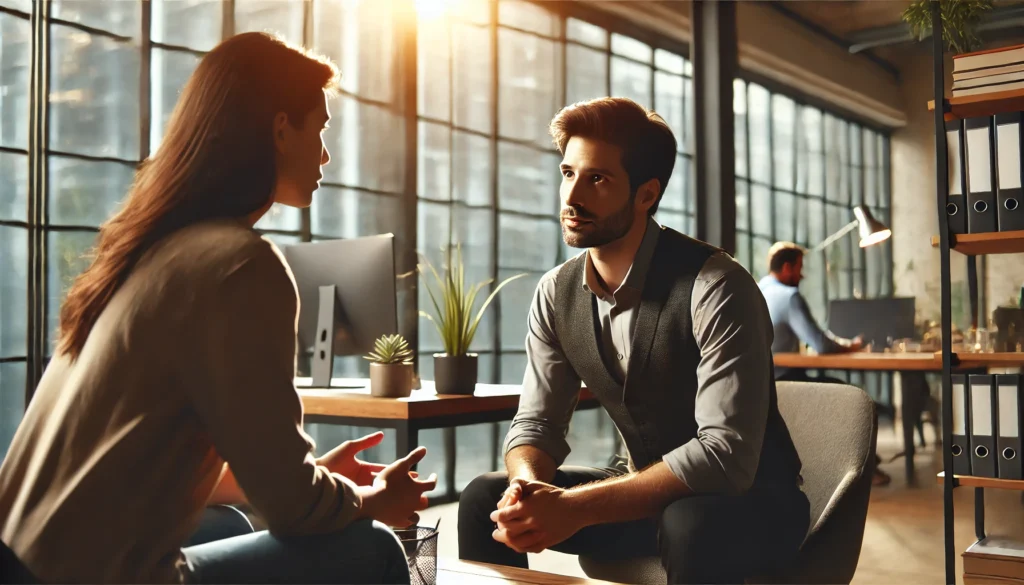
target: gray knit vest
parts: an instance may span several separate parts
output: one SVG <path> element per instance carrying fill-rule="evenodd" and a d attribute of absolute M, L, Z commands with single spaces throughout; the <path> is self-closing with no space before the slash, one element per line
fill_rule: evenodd
<path fill-rule="evenodd" d="M 661 460 L 662 456 L 695 438 L 698 430 L 694 415 L 696 394 L 698 386 L 696 373 L 701 353 L 692 332 L 691 294 L 697 276 L 704 264 L 718 249 L 667 228 L 662 228 L 641 295 L 624 386 L 617 383 L 602 358 L 598 345 L 598 319 L 594 295 L 583 289 L 585 255 L 579 255 L 563 265 L 556 278 L 555 332 L 568 361 L 613 420 L 627 448 L 631 469 L 640 469 Z M 767 371 L 771 393 L 767 425 L 755 485 L 762 482 L 793 484 L 798 481 L 800 462 L 785 424 L 778 411 L 774 375 Z"/>

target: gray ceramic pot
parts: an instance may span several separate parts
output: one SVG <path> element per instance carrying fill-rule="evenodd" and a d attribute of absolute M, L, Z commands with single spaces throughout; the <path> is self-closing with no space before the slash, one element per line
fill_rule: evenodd
<path fill-rule="evenodd" d="M 472 395 L 475 390 L 478 372 L 478 354 L 469 354 L 458 356 L 450 356 L 446 354 L 434 354 L 434 375 L 437 394 L 449 394 Z"/>
<path fill-rule="evenodd" d="M 370 385 L 371 395 L 377 397 L 396 398 L 407 397 L 411 394 L 413 379 L 413 364 L 388 364 L 370 363 Z"/>

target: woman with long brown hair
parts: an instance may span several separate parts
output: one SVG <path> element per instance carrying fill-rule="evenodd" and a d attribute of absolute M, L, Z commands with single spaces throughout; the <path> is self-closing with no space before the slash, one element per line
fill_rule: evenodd
<path fill-rule="evenodd" d="M 123 208 L 101 228 L 93 263 L 74 283 L 62 308 L 58 344 L 0 469 L 0 536 L 32 578 L 44 582 L 409 582 L 408 570 L 401 545 L 387 527 L 412 524 L 435 480 L 419 480 L 409 470 L 426 453 L 422 447 L 387 467 L 361 462 L 355 454 L 380 441 L 380 433 L 343 445 L 315 459 L 312 440 L 302 430 L 302 406 L 294 387 L 297 296 L 291 273 L 278 250 L 252 228 L 273 203 L 308 207 L 329 156 L 321 138 L 329 118 L 327 101 L 337 85 L 338 72 L 332 63 L 263 33 L 245 33 L 226 40 L 203 58 L 182 92 L 158 152 L 141 165 Z M 209 505 L 248 502 L 270 529 L 183 548 Z"/>

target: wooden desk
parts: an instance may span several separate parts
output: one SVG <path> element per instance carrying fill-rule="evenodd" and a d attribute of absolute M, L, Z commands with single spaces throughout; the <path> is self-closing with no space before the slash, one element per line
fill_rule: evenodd
<path fill-rule="evenodd" d="M 811 355 L 797 353 L 778 353 L 773 356 L 775 366 L 798 369 L 826 369 L 872 371 L 929 371 L 938 372 L 942 370 L 941 354 L 929 352 L 923 353 L 881 353 L 854 352 L 843 354 Z"/>
<path fill-rule="evenodd" d="M 418 432 L 425 429 L 446 428 L 511 420 L 517 411 L 521 389 L 519 385 L 478 384 L 474 395 L 437 395 L 431 381 L 422 381 L 422 389 L 413 391 L 411 396 L 406 398 L 380 398 L 371 396 L 367 379 L 333 379 L 332 385 L 362 387 L 322 389 L 301 388 L 310 380 L 301 378 L 296 380 L 304 409 L 306 422 L 395 429 L 397 434 L 395 458 L 403 457 L 418 445 Z M 454 433 L 445 436 L 445 447 L 449 460 L 445 499 L 453 501 L 455 497 L 455 448 Z M 593 394 L 583 388 L 577 410 L 595 408 L 600 405 Z"/>
<path fill-rule="evenodd" d="M 554 574 L 511 567 L 492 565 L 481 563 L 464 561 L 441 557 L 438 561 L 437 585 L 489 585 L 510 584 L 535 585 L 614 585 L 609 582 Z"/>

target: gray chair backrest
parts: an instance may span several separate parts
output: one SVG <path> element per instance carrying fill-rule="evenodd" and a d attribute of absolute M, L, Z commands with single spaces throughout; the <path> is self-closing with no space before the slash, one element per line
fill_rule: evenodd
<path fill-rule="evenodd" d="M 781 382 L 777 384 L 779 409 L 786 423 L 802 463 L 803 489 L 810 502 L 811 520 L 808 535 L 795 566 L 780 578 L 778 582 L 849 583 L 856 569 L 862 542 L 875 463 L 877 421 L 873 402 L 862 389 L 847 385 L 806 382 Z"/>

